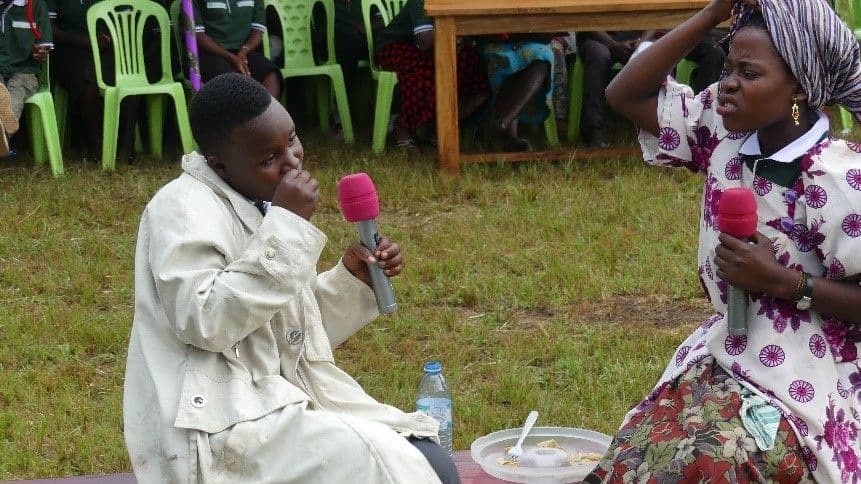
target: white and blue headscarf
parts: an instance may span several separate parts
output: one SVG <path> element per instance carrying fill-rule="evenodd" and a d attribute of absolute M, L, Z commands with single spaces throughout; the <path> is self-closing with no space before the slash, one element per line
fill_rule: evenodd
<path fill-rule="evenodd" d="M 821 109 L 825 104 L 841 104 L 855 115 L 856 119 L 861 120 L 861 50 L 854 35 L 825 0 L 758 0 L 759 8 L 776 49 L 808 96 L 808 103 L 812 109 Z M 726 40 L 730 39 L 756 12 L 742 1 L 737 1 L 733 9 L 734 20 Z"/>

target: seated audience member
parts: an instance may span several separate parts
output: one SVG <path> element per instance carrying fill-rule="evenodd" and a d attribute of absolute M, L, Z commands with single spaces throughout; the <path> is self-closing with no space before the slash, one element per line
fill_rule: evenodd
<path fill-rule="evenodd" d="M 598 31 L 578 33 L 578 53 L 584 65 L 583 103 L 581 117 L 582 136 L 585 143 L 592 147 L 607 147 L 604 131 L 605 100 L 604 91 L 609 83 L 611 66 L 616 63 L 626 63 L 640 42 L 652 42 L 660 35 L 654 31 L 640 32 L 605 32 Z M 694 89 L 698 92 L 713 83 L 719 78 L 725 56 L 723 49 L 718 45 L 713 37 L 710 35 L 697 44 L 685 58 L 698 63 L 692 81 Z"/>
<path fill-rule="evenodd" d="M 414 136 L 419 128 L 434 123 L 436 112 L 433 21 L 424 14 L 424 0 L 407 0 L 401 11 L 379 35 L 376 42 L 377 61 L 381 69 L 397 73 L 401 101 L 400 114 L 397 119 L 394 135 L 395 145 L 402 147 L 415 147 Z M 463 42 L 458 46 L 457 61 L 457 73 L 459 114 L 462 119 L 473 115 L 490 98 L 487 74 L 478 51 L 470 42 Z"/>
<path fill-rule="evenodd" d="M 273 97 L 280 99 L 282 91 L 282 79 L 277 66 L 263 55 L 259 48 L 267 31 L 264 0 L 194 0 L 195 18 L 195 25 L 199 50 L 199 59 L 202 80 L 205 82 L 220 74 L 234 72 L 251 77 L 260 82 Z"/>
<path fill-rule="evenodd" d="M 0 27 L 4 33 L 0 40 L 0 158 L 9 155 L 9 137 L 19 130 L 19 121 L 23 111 L 25 100 L 37 91 L 39 86 L 38 76 L 42 69 L 50 51 L 53 47 L 52 32 L 48 16 L 48 10 L 43 0 L 6 0 L 0 4 Z"/>
<path fill-rule="evenodd" d="M 712 0 L 706 7 L 631 60 L 606 89 L 609 104 L 639 127 L 644 158 L 651 164 L 686 169 L 701 175 L 704 183 L 697 254 L 699 280 L 715 311 L 675 351 L 653 391 L 627 414 L 608 451 L 585 483 L 650 482 L 705 482 L 854 483 L 861 478 L 859 428 L 859 347 L 861 343 L 861 156 L 858 144 L 830 137 L 825 105 L 842 104 L 858 117 L 861 112 L 861 51 L 852 33 L 823 0 Z M 729 18 L 733 19 L 725 72 L 720 81 L 697 94 L 666 76 L 691 48 Z M 743 240 L 721 230 L 720 202 L 734 189 L 755 198 L 755 234 Z M 744 325 L 730 324 L 727 311 L 735 296 L 729 288 L 742 290 Z"/>
<path fill-rule="evenodd" d="M 84 124 L 88 156 L 95 158 L 100 156 L 102 151 L 102 134 L 104 105 L 96 78 L 95 65 L 87 24 L 87 10 L 100 0 L 47 0 L 56 47 L 51 57 L 51 77 L 68 92 L 71 110 L 80 114 Z M 138 110 L 138 101 L 136 96 L 123 101 L 118 143 L 119 158 L 133 159 L 134 128 Z M 103 79 L 107 84 L 114 84 L 114 62 L 111 36 L 106 32 L 102 32 L 98 36 Z"/>
<path fill-rule="evenodd" d="M 398 244 L 384 237 L 373 254 L 356 242 L 348 246 L 336 267 L 319 275 L 315 269 L 327 238 L 311 221 L 320 203 L 319 184 L 305 168 L 303 148 L 290 114 L 252 78 L 231 72 L 211 79 L 193 98 L 190 107 L 191 129 L 200 150 L 182 157 L 182 174 L 159 190 L 145 208 L 140 222 L 135 261 L 135 311 L 125 375 L 124 400 L 124 436 L 138 482 L 200 482 L 207 483 L 284 482 L 334 484 L 377 483 L 459 483 L 452 458 L 438 444 L 438 422 L 424 413 L 407 413 L 369 397 L 357 382 L 335 364 L 333 350 L 378 315 L 367 264 L 376 262 L 390 278 L 402 272 L 404 257 Z"/>
<path fill-rule="evenodd" d="M 545 39 L 531 35 L 503 35 L 507 40 L 483 41 L 481 50 L 485 60 L 492 92 L 494 93 L 492 111 L 485 127 L 484 140 L 490 142 L 493 150 L 514 151 L 522 151 L 529 148 L 528 142 L 519 136 L 518 123 L 537 124 L 542 123 L 548 116 L 552 100 L 554 54 L 550 44 L 551 36 Z"/>

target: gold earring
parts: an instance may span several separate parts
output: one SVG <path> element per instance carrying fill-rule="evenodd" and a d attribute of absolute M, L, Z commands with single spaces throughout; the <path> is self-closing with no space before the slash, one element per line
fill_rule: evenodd
<path fill-rule="evenodd" d="M 792 106 L 792 116 L 795 126 L 800 126 L 800 112 L 799 107 L 797 101 L 794 101 L 793 105 Z"/>

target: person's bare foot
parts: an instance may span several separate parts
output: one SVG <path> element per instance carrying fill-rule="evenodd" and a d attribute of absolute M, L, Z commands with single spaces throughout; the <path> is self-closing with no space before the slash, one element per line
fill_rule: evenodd
<path fill-rule="evenodd" d="M 19 128 L 19 122 L 12 109 L 12 101 L 10 93 L 4 84 L 0 83 L 0 119 L 7 135 L 11 135 L 17 132 Z"/>

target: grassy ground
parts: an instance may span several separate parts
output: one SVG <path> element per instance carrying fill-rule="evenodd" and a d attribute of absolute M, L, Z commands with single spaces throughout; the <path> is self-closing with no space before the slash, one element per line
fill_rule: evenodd
<path fill-rule="evenodd" d="M 336 351 L 336 358 L 374 397 L 412 410 L 423 361 L 439 358 L 454 395 L 456 449 L 467 449 L 474 439 L 489 432 L 518 425 L 531 408 L 541 411 L 540 425 L 578 426 L 613 433 L 626 411 L 649 391 L 676 345 L 709 312 L 699 295 L 694 264 L 700 180 L 684 172 L 647 168 L 637 159 L 467 167 L 459 180 L 438 174 L 432 156 L 393 154 L 371 158 L 366 151 L 348 149 L 323 137 L 306 137 L 307 164 L 323 184 L 324 205 L 314 220 L 331 237 L 318 268 L 332 265 L 356 232 L 339 215 L 333 189 L 339 175 L 361 170 L 371 173 L 382 199 L 381 228 L 404 245 L 408 258 L 407 272 L 395 281 L 400 312 L 373 323 Z M 133 310 L 133 254 L 137 225 L 142 208 L 157 189 L 180 172 L 177 162 L 142 160 L 106 175 L 93 162 L 67 161 L 67 177 L 54 181 L 45 168 L 35 169 L 24 157 L 0 163 L 0 412 L 0 479 L 129 471 L 121 429 L 122 383 L 126 350 Z"/>

